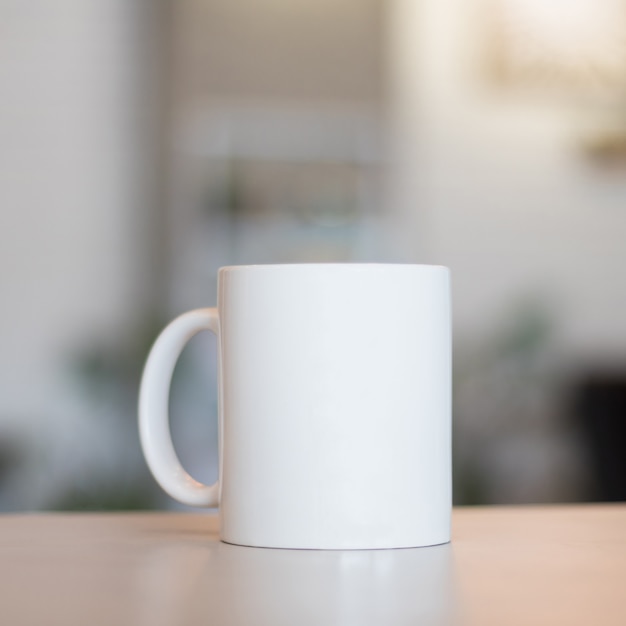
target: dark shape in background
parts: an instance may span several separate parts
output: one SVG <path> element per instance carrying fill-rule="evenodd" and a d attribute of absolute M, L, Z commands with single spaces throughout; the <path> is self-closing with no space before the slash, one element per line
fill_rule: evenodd
<path fill-rule="evenodd" d="M 596 501 L 626 501 L 626 374 L 612 373 L 607 374 L 595 373 L 580 381 L 575 394 L 575 411 L 580 421 L 592 472 L 589 499 Z"/>

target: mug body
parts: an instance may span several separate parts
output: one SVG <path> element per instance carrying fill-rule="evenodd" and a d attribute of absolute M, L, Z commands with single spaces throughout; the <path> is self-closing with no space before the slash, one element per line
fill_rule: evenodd
<path fill-rule="evenodd" d="M 451 488 L 451 360 L 449 271 L 441 266 L 368 264 L 305 264 L 299 265 L 235 266 L 220 269 L 218 283 L 220 378 L 220 500 L 221 538 L 228 543 L 264 547 L 326 549 L 357 549 L 414 547 L 445 543 L 450 539 Z"/>

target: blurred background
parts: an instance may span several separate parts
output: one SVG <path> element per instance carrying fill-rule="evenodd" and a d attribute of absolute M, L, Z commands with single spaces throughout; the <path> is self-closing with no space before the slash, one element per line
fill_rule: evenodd
<path fill-rule="evenodd" d="M 452 269 L 454 310 L 454 497 L 458 504 L 626 500 L 626 2 L 622 0 L 165 0 L 0 0 L 0 511 L 177 507 L 153 484 L 140 453 L 136 423 L 137 384 L 149 346 L 166 321 L 189 308 L 215 304 L 217 267 L 228 264 L 326 261 L 443 263 Z M 198 479 L 216 478 L 216 371 L 214 339 L 199 335 L 186 350 L 175 372 L 172 402 L 174 439 L 185 465 Z"/>

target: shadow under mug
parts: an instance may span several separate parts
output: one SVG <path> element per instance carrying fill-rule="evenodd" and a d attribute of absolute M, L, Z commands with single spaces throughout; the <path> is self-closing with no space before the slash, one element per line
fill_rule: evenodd
<path fill-rule="evenodd" d="M 218 307 L 194 310 L 175 319 L 158 337 L 146 362 L 140 391 L 139 414 L 141 442 L 149 466 L 157 481 L 171 496 L 187 504 L 219 508 L 220 537 L 225 542 L 248 546 L 311 549 L 356 549 L 418 547 L 450 541 L 451 487 L 451 348 L 449 271 L 442 266 L 375 264 L 296 264 L 221 267 L 218 276 Z M 213 485 L 202 485 L 186 473 L 174 450 L 169 429 L 168 404 L 170 380 L 178 357 L 189 339 L 202 329 L 214 332 L 218 339 L 219 481 Z"/>

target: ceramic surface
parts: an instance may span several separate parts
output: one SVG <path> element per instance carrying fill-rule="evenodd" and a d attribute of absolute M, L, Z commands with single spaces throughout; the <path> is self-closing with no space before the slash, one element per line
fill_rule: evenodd
<path fill-rule="evenodd" d="M 451 481 L 450 409 L 451 385 L 449 270 L 438 266 L 361 264 L 243 266 L 220 269 L 217 308 L 195 310 L 176 319 L 161 333 L 147 361 L 140 396 L 140 432 L 146 459 L 157 480 L 170 495 L 188 504 L 219 507 L 221 538 L 230 543 L 265 547 L 343 549 L 417 547 L 450 541 Z M 193 480 L 180 465 L 173 448 L 168 425 L 168 388 L 177 357 L 192 334 L 206 329 L 218 334 L 220 367 L 220 480 L 207 487 Z"/>

